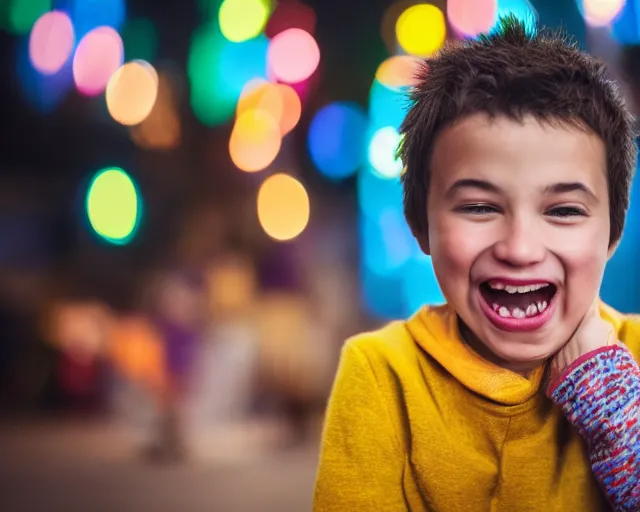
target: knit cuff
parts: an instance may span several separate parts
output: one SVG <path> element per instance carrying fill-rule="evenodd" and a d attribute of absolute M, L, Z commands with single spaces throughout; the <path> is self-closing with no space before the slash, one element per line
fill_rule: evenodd
<path fill-rule="evenodd" d="M 575 360 L 569 367 L 565 368 L 561 375 L 555 379 L 555 381 L 551 382 L 546 394 L 550 397 L 552 397 L 554 393 L 561 384 L 566 381 L 573 372 L 600 353 L 613 350 L 614 346 L 603 346 L 584 354 Z"/>
<path fill-rule="evenodd" d="M 551 399 L 561 407 L 567 418 L 587 442 L 592 469 L 615 510 L 640 511 L 640 368 L 629 352 L 623 347 L 615 345 L 589 353 L 572 365 L 550 392 Z"/>

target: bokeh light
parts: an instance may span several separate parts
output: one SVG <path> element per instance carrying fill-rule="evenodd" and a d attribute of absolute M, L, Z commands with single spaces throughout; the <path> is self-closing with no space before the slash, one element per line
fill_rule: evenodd
<path fill-rule="evenodd" d="M 267 111 L 253 109 L 244 112 L 237 119 L 231 134 L 229 145 L 229 150 L 232 161 L 240 170 L 247 172 L 254 172 L 262 170 L 271 164 L 278 154 L 282 141 L 279 124 Z"/>
<path fill-rule="evenodd" d="M 383 178 L 369 169 L 362 169 L 357 176 L 358 205 L 362 215 L 375 219 L 385 210 L 391 208 L 402 209 L 403 199 L 403 195 L 402 186 L 400 180 L 392 180 Z"/>
<path fill-rule="evenodd" d="M 423 253 L 414 241 L 415 248 L 413 256 L 407 261 L 402 270 L 402 291 L 405 307 L 406 309 L 403 316 L 412 315 L 421 308 L 424 304 L 437 305 L 444 304 L 446 301 L 436 278 L 431 258 Z"/>
<path fill-rule="evenodd" d="M 576 0 L 579 9 L 587 24 L 591 26 L 607 26 L 620 14 L 625 4 L 625 0 Z"/>
<path fill-rule="evenodd" d="M 117 31 L 110 27 L 98 27 L 84 36 L 77 47 L 73 62 L 73 72 L 76 86 L 80 92 L 88 96 L 94 96 L 103 92 L 110 78 L 123 65 L 124 54 L 122 40 Z"/>
<path fill-rule="evenodd" d="M 270 12 L 270 2 L 267 0 L 224 0 L 220 6 L 219 15 L 219 23 L 222 34 L 229 40 L 233 42 L 242 42 L 257 37 L 262 31 L 268 19 Z"/>
<path fill-rule="evenodd" d="M 447 0 L 447 16 L 450 23 L 454 30 L 463 36 L 474 37 L 480 34 L 489 32 L 496 22 L 498 5 L 496 0 L 474 0 L 472 3 L 467 0 Z"/>
<path fill-rule="evenodd" d="M 93 179 L 89 187 L 86 200 L 87 215 L 91 226 L 97 234 L 111 243 L 120 245 L 128 243 L 133 237 L 138 227 L 141 215 L 141 199 L 133 181 L 125 171 L 119 168 L 107 168 L 98 172 Z"/>
<path fill-rule="evenodd" d="M 385 45 L 388 55 L 394 55 L 399 53 L 396 29 L 396 25 L 399 18 L 407 9 L 420 3 L 424 3 L 419 0 L 396 0 L 389 3 L 388 7 L 385 10 L 381 22 L 381 35 Z"/>
<path fill-rule="evenodd" d="M 240 95 L 236 110 L 237 117 L 247 110 L 258 109 L 266 111 L 276 120 L 280 118 L 283 108 L 282 99 L 275 88 L 275 84 L 263 79 L 257 78 L 247 82 Z"/>
<path fill-rule="evenodd" d="M 640 20 L 638 7 L 638 2 L 635 0 L 626 2 L 620 12 L 611 23 L 611 35 L 616 42 L 622 45 L 636 45 L 640 44 Z"/>
<path fill-rule="evenodd" d="M 396 55 L 385 60 L 381 63 L 376 72 L 376 80 L 381 84 L 388 88 L 395 90 L 400 90 L 406 87 L 410 87 L 416 84 L 416 76 L 420 68 L 421 60 L 412 56 L 400 55 Z"/>
<path fill-rule="evenodd" d="M 117 371 L 133 382 L 141 383 L 146 389 L 158 391 L 165 388 L 166 371 L 165 354 L 163 346 L 164 341 L 158 330 L 146 316 L 140 315 L 128 315 L 119 317 L 111 327 L 111 340 L 108 347 L 109 357 Z"/>
<path fill-rule="evenodd" d="M 87 364 L 93 361 L 97 357 L 104 354 L 107 348 L 109 339 L 109 332 L 111 325 L 111 316 L 108 308 L 98 302 L 78 302 L 56 301 L 51 306 L 49 313 L 46 318 L 45 328 L 48 333 L 47 338 L 51 344 L 77 361 Z"/>
<path fill-rule="evenodd" d="M 442 47 L 446 38 L 446 24 L 444 15 L 440 9 L 433 5 L 429 4 L 419 4 L 408 8 L 401 14 L 396 23 L 396 34 L 398 42 L 402 49 L 409 54 L 422 57 L 426 57 L 432 55 Z"/>
<path fill-rule="evenodd" d="M 304 230 L 308 223 L 310 214 L 310 207 L 308 194 L 303 185 L 293 177 L 282 173 L 278 173 L 267 178 L 259 188 L 257 203 L 258 218 L 263 229 L 271 238 L 280 241 L 290 240 L 298 236 Z"/>
<path fill-rule="evenodd" d="M 388 276 L 396 274 L 411 257 L 413 249 L 413 236 L 405 221 L 402 209 L 397 207 L 387 207 L 379 212 L 376 217 L 362 217 L 361 222 L 361 238 L 364 263 L 371 271 L 379 275 Z"/>
<path fill-rule="evenodd" d="M 300 98 L 295 90 L 290 86 L 286 84 L 276 84 L 276 87 L 281 97 L 283 108 L 279 122 L 282 136 L 293 130 L 297 125 L 300 119 L 302 111 L 302 107 Z"/>
<path fill-rule="evenodd" d="M 498 29 L 498 22 L 500 18 L 510 15 L 514 15 L 518 19 L 524 23 L 528 32 L 534 34 L 537 32 L 538 14 L 532 4 L 527 0 L 498 0 L 498 10 L 496 20 L 496 22 L 492 28 L 492 32 Z"/>
<path fill-rule="evenodd" d="M 403 269 L 412 254 L 413 240 L 402 214 L 402 187 L 399 180 L 383 179 L 369 169 L 364 168 L 358 174 L 358 190 L 360 245 L 360 274 L 364 304 L 370 313 L 383 318 L 397 318 L 405 315 L 405 311 L 402 284 Z"/>
<path fill-rule="evenodd" d="M 402 293 L 401 280 L 395 276 L 382 276 L 374 272 L 361 262 L 359 270 L 361 286 L 361 298 L 364 307 L 368 313 L 376 317 L 391 320 L 406 317 Z"/>
<path fill-rule="evenodd" d="M 52 0 L 2 0 L 6 3 L 5 8 L 9 8 L 8 17 L 8 28 L 18 34 L 26 34 L 32 27 L 35 22 L 44 14 L 52 9 Z"/>
<path fill-rule="evenodd" d="M 268 51 L 268 61 L 269 69 L 279 81 L 289 83 L 295 83 L 303 81 L 310 77 L 317 69 L 320 59 L 320 50 L 313 36 L 304 30 L 293 28 L 284 31 L 278 34 L 271 40 Z"/>
<path fill-rule="evenodd" d="M 295 90 L 286 84 L 276 84 L 260 79 L 256 79 L 248 82 L 241 94 L 237 107 L 237 117 L 247 110 L 256 109 L 268 112 L 279 124 L 281 132 L 283 136 L 291 131 L 297 124 L 300 119 L 301 113 L 301 104 L 300 99 Z"/>
<path fill-rule="evenodd" d="M 131 127 L 131 136 L 137 145 L 143 148 L 158 150 L 168 150 L 176 148 L 181 142 L 181 125 L 178 113 L 178 101 L 175 89 L 169 76 L 159 72 L 158 77 L 158 89 L 156 101 L 149 115 L 138 125 Z"/>
<path fill-rule="evenodd" d="M 222 90 L 218 87 L 219 79 L 219 53 L 226 41 L 215 27 L 206 25 L 196 30 L 192 36 L 187 67 L 190 87 L 190 96 L 191 106 L 197 118 L 205 125 L 212 126 L 220 124 L 226 121 L 233 115 L 236 103 L 230 91 Z"/>
<path fill-rule="evenodd" d="M 155 61 L 157 52 L 158 38 L 156 27 L 151 20 L 144 18 L 137 18 L 126 22 L 121 31 L 124 47 L 126 61 L 139 60 L 143 60 L 151 63 Z"/>
<path fill-rule="evenodd" d="M 316 18 L 316 13 L 311 7 L 298 0 L 278 1 L 269 19 L 265 28 L 265 33 L 267 37 L 271 39 L 281 32 L 293 28 L 299 28 L 311 34 L 315 34 Z"/>
<path fill-rule="evenodd" d="M 389 126 L 378 129 L 371 138 L 368 152 L 369 162 L 372 168 L 379 176 L 387 179 L 398 178 L 402 170 L 402 163 L 400 159 L 396 158 L 396 152 L 401 138 L 397 130 L 393 126 Z"/>
<path fill-rule="evenodd" d="M 69 58 L 73 49 L 75 40 L 72 22 L 66 14 L 60 11 L 50 11 L 39 18 L 34 25 L 30 35 L 29 44 L 29 53 L 32 64 L 40 73 L 48 75 L 57 73 Z"/>
<path fill-rule="evenodd" d="M 106 26 L 111 27 L 117 30 L 120 29 L 125 20 L 126 14 L 125 0 L 67 0 L 69 4 L 69 10 L 78 38 L 81 38 L 92 30 L 99 27 Z"/>
<path fill-rule="evenodd" d="M 188 63 L 188 72 L 190 87 L 190 99 L 193 110 L 200 122 L 208 126 L 216 126 L 226 122 L 233 117 L 239 97 L 247 82 L 257 78 L 266 78 L 267 73 L 266 58 L 269 41 L 263 35 L 251 40 L 240 43 L 231 43 L 223 36 L 215 25 L 206 25 L 197 30 L 192 39 Z"/>
<path fill-rule="evenodd" d="M 369 95 L 369 111 L 370 127 L 372 131 L 382 127 L 391 126 L 399 130 L 410 105 L 409 90 L 408 88 L 391 89 L 381 84 L 378 80 L 374 80 Z"/>
<path fill-rule="evenodd" d="M 135 61 L 125 64 L 113 74 L 106 87 L 106 101 L 109 112 L 115 121 L 128 126 L 139 124 L 149 115 L 155 103 L 158 89 L 158 76 L 152 65 L 144 61 Z"/>
<path fill-rule="evenodd" d="M 360 275 L 362 286 L 362 296 L 365 307 L 370 313 L 383 318 L 408 317 L 424 304 L 442 304 L 444 300 L 433 271 L 430 258 L 424 255 L 412 234 L 403 214 L 403 195 L 400 180 L 384 178 L 372 169 L 363 168 L 358 174 L 358 194 L 360 234 Z"/>
<path fill-rule="evenodd" d="M 366 158 L 367 119 L 365 113 L 357 104 L 348 102 L 336 102 L 326 106 L 317 112 L 312 121 L 308 133 L 308 147 L 311 158 L 315 166 L 323 175 L 335 180 L 346 178 L 354 173 Z"/>
<path fill-rule="evenodd" d="M 72 70 L 72 60 L 68 59 L 56 73 L 50 74 L 43 74 L 34 67 L 29 54 L 29 39 L 20 41 L 16 63 L 16 71 L 17 81 L 21 92 L 27 103 L 39 113 L 50 113 L 64 101 L 70 91 L 73 90 L 74 82 Z"/>

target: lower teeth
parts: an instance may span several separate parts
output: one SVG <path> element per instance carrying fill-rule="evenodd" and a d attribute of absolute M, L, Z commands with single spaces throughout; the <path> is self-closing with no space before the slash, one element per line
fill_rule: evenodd
<path fill-rule="evenodd" d="M 517 307 L 510 310 L 506 307 L 500 306 L 495 302 L 492 306 L 494 311 L 498 313 L 502 317 L 507 318 L 511 317 L 519 319 L 527 317 L 531 317 L 543 312 L 547 309 L 548 305 L 547 301 L 542 301 L 528 306 L 525 311 Z"/>

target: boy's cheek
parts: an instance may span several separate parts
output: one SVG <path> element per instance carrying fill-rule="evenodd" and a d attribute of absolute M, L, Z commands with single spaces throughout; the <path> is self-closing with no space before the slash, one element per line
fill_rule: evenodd
<path fill-rule="evenodd" d="M 565 241 L 555 247 L 551 246 L 548 250 L 558 258 L 564 268 L 566 285 L 572 287 L 574 286 L 583 288 L 585 292 L 591 288 L 594 295 L 598 292 L 608 258 L 607 247 L 602 241 L 596 238 L 588 238 L 586 239 Z"/>
<path fill-rule="evenodd" d="M 481 244 L 478 244 L 478 236 L 474 237 L 472 232 L 466 233 L 454 230 L 446 230 L 440 231 L 440 235 L 431 240 L 431 254 L 433 259 L 434 265 L 448 269 L 454 273 L 464 273 L 467 280 L 470 268 L 477 257 L 483 250 Z"/>

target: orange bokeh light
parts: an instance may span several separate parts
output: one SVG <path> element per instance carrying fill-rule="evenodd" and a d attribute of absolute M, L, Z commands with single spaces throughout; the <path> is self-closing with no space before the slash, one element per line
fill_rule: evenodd
<path fill-rule="evenodd" d="M 272 117 L 270 113 L 259 109 L 251 109 L 242 113 L 237 119 L 231 134 L 229 145 L 229 150 L 232 161 L 239 169 L 248 172 L 256 172 L 264 169 L 271 164 L 276 157 L 280 149 L 282 140 L 278 121 Z"/>
<path fill-rule="evenodd" d="M 267 234 L 276 240 L 283 241 L 290 240 L 298 236 L 307 226 L 310 214 L 310 208 L 309 197 L 305 188 L 298 180 L 286 174 L 278 173 L 266 179 L 259 190 L 257 202 L 258 217 L 261 225 Z"/>
<path fill-rule="evenodd" d="M 149 149 L 160 149 L 167 150 L 176 148 L 181 143 L 181 125 L 178 110 L 176 92 L 169 76 L 159 73 L 158 78 L 158 89 L 156 101 L 150 113 L 143 122 L 131 128 L 131 137 L 138 146 Z"/>
<path fill-rule="evenodd" d="M 106 99 L 108 110 L 115 121 L 127 126 L 131 126 L 141 123 L 149 115 L 156 101 L 158 89 L 158 78 L 156 70 L 148 63 L 144 61 L 133 61 L 122 66 L 110 79 L 106 88 Z"/>
<path fill-rule="evenodd" d="M 583 0 L 584 18 L 588 25 L 595 26 L 605 26 L 611 23 L 621 11 L 625 4 L 625 0 Z"/>
<path fill-rule="evenodd" d="M 380 64 L 376 73 L 376 79 L 387 88 L 394 89 L 398 89 L 409 86 L 415 85 L 417 81 L 416 75 L 420 68 L 421 59 L 410 56 L 402 55 L 397 55 L 387 59 Z"/>
<path fill-rule="evenodd" d="M 299 96 L 293 88 L 286 84 L 275 84 L 259 79 L 251 81 L 245 86 L 237 106 L 237 117 L 248 110 L 255 109 L 262 110 L 270 114 L 278 123 L 280 127 L 280 131 L 283 136 L 290 132 L 296 126 L 300 119 L 301 113 L 301 102 Z"/>
<path fill-rule="evenodd" d="M 283 111 L 280 123 L 281 133 L 284 135 L 294 129 L 300 120 L 302 108 L 300 98 L 295 90 L 291 86 L 284 84 L 277 84 L 276 86 L 280 92 L 283 102 Z"/>

